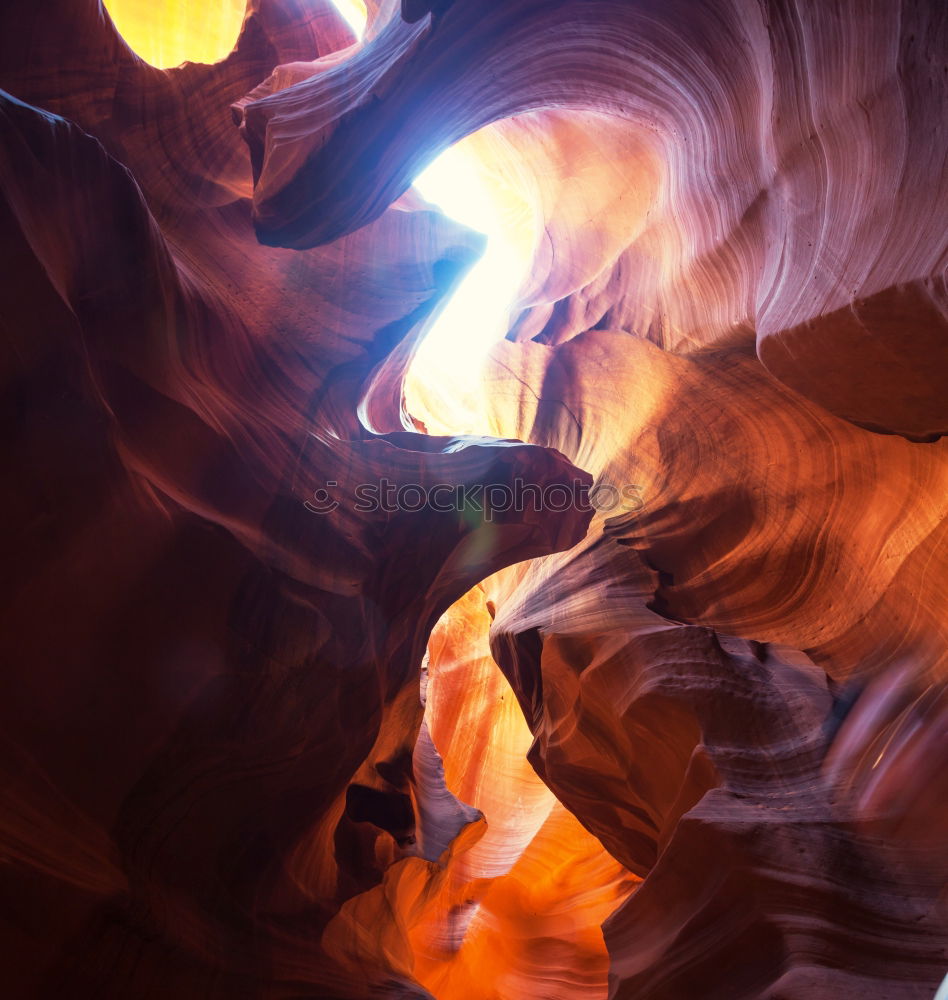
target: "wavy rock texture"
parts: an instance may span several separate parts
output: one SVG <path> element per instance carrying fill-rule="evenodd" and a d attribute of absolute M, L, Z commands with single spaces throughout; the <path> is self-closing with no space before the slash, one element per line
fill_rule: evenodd
<path fill-rule="evenodd" d="M 500 566 L 568 545 L 582 535 L 587 515 L 487 522 L 453 513 L 432 517 L 354 511 L 352 494 L 359 483 L 465 484 L 525 479 L 570 482 L 576 473 L 561 456 L 527 444 L 363 432 L 355 415 L 361 384 L 394 346 L 411 339 L 474 253 L 473 237 L 434 213 L 392 210 L 370 227 L 324 250 L 298 254 L 258 246 L 249 219 L 250 168 L 227 109 L 279 60 L 330 50 L 348 40 L 326 8 L 261 7 L 252 12 L 234 55 L 224 63 L 163 72 L 144 65 L 122 44 L 95 2 L 51 9 L 3 8 L 3 84 L 20 97 L 2 97 L 4 250 L 7 580 L 3 635 L 9 672 L 4 710 L 5 979 L 11 995 L 180 996 L 359 995 L 400 977 L 341 969 L 318 942 L 345 899 L 379 882 L 392 859 L 421 852 L 414 835 L 411 753 L 423 712 L 416 682 L 428 631 L 443 611 L 481 577 Z M 338 497 L 336 510 L 315 513 L 320 488 Z"/>
<path fill-rule="evenodd" d="M 731 1000 L 929 999 L 948 968 L 945 655 L 948 628 L 946 264 L 945 11 L 937 3 L 625 3 L 594 0 L 372 4 L 366 42 L 357 44 L 327 3 L 252 0 L 235 51 L 221 63 L 156 70 L 131 53 L 95 0 L 15 3 L 0 9 L 0 149 L 6 450 L 2 858 L 4 980 L 10 996 L 349 998 Z M 478 391 L 404 380 L 418 337 L 480 248 L 475 236 L 404 192 L 438 149 L 485 126 L 467 142 L 492 162 L 532 266 Z M 398 484 L 596 484 L 610 509 L 517 512 L 358 511 L 355 489 L 384 478 Z"/>
<path fill-rule="evenodd" d="M 548 107 L 607 114 L 622 120 L 642 219 L 630 228 L 628 248 L 612 259 L 611 292 L 600 296 L 598 325 L 626 329 L 674 351 L 755 342 L 760 359 L 779 379 L 831 411 L 859 424 L 924 440 L 948 431 L 946 300 L 944 66 L 948 24 L 942 5 L 921 3 L 779 4 L 749 2 L 644 4 L 565 0 L 489 5 L 455 2 L 429 22 L 387 21 L 345 69 L 320 73 L 284 92 L 277 74 L 244 111 L 245 130 L 259 175 L 254 197 L 256 230 L 268 244 L 311 247 L 371 221 L 405 188 L 434 151 L 492 121 Z"/>
<path fill-rule="evenodd" d="M 564 554 L 501 573 L 484 586 L 497 612 L 491 644 L 536 737 L 529 759 L 560 799 L 644 884 L 605 924 L 612 997 L 930 996 L 943 974 L 945 940 L 945 587 L 945 448 L 871 434 L 830 416 L 769 377 L 748 352 L 733 350 L 679 358 L 616 330 L 584 333 L 559 346 L 508 343 L 494 352 L 480 425 L 557 447 L 594 475 L 604 506 L 583 543 Z M 861 682 L 853 678 L 876 677 L 850 711 Z M 608 487 L 636 485 L 623 500 Z"/>
<path fill-rule="evenodd" d="M 437 997 L 494 1000 L 510 996 L 543 996 L 563 1000 L 605 993 L 608 959 L 600 925 L 638 883 L 557 801 L 530 766 L 526 757 L 532 738 L 515 697 L 489 654 L 487 635 L 490 619 L 484 590 L 477 587 L 451 608 L 432 632 L 426 676 L 426 721 L 416 746 L 414 763 L 423 831 L 447 812 L 425 790 L 439 785 L 479 808 L 466 817 L 470 825 L 436 865 L 411 857 L 388 868 L 384 884 L 350 901 L 326 931 L 327 948 L 353 968 L 390 967 L 394 960 Z"/>
<path fill-rule="evenodd" d="M 944 824 L 927 846 L 885 834 L 882 803 L 862 809 L 823 775 L 822 761 L 845 707 L 845 679 L 903 662 L 944 678 L 944 499 L 945 449 L 866 433 L 827 415 L 775 382 L 744 354 L 729 352 L 683 359 L 610 331 L 580 335 L 561 347 L 509 346 L 498 354 L 498 423 L 520 423 L 531 440 L 555 440 L 601 483 L 637 483 L 645 507 L 602 517 L 582 545 L 497 585 L 493 647 L 538 737 L 530 758 L 556 794 L 625 866 L 647 877 L 640 891 L 605 925 L 615 997 L 920 996 L 933 991 L 944 966 L 945 922 L 938 900 L 945 884 Z M 931 720 L 923 760 L 937 771 L 944 756 L 937 721 Z M 933 808 L 908 791 L 914 826 Z M 943 778 L 915 786 L 942 803 Z"/>

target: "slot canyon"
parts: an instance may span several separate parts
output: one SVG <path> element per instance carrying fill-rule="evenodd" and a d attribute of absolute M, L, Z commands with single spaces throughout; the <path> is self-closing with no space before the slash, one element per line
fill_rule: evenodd
<path fill-rule="evenodd" d="M 0 7 L 0 322 L 3 332 L 3 684 L 0 768 L 0 993 L 11 1000 L 939 1000 L 948 993 L 948 7 L 939 0 L 353 0 L 4 0 Z"/>

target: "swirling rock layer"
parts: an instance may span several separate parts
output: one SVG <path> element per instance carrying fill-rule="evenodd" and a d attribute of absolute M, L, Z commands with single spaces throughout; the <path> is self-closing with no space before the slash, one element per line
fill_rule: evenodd
<path fill-rule="evenodd" d="M 370 30 L 358 44 L 327 3 L 252 0 L 234 51 L 220 63 L 156 70 L 129 50 L 97 0 L 10 1 L 0 11 L 0 142 L 6 568 L 0 891 L 5 992 L 14 997 L 343 998 L 733 1000 L 929 999 L 948 966 L 945 899 L 948 550 L 945 59 L 948 17 L 939 3 L 634 3 L 600 0 L 370 4 Z M 481 128 L 471 141 L 502 178 L 532 264 L 479 388 L 403 383 L 419 335 L 479 251 L 479 238 L 403 192 L 438 149 Z M 578 497 L 564 510 L 405 509 L 356 502 L 384 480 L 393 490 L 553 484 L 600 497 L 595 514 Z"/>
<path fill-rule="evenodd" d="M 360 385 L 396 344 L 410 339 L 474 253 L 472 237 L 434 213 L 391 211 L 369 229 L 324 251 L 301 255 L 259 247 L 249 223 L 249 171 L 227 109 L 281 57 L 318 52 L 343 38 L 333 18 L 264 7 L 251 14 L 233 58 L 215 66 L 153 71 L 125 48 L 96 3 L 47 10 L 4 8 L 4 84 L 23 98 L 2 97 L 5 367 L 8 589 L 3 630 L 10 673 L 4 710 L 4 895 L 14 903 L 4 941 L 6 979 L 13 995 L 238 996 L 299 990 L 360 997 L 372 982 L 362 969 L 347 974 L 318 942 L 344 900 L 379 881 L 392 859 L 415 852 L 411 754 L 422 713 L 416 678 L 429 628 L 450 603 L 491 570 L 577 540 L 587 517 L 479 519 L 452 512 L 433 518 L 354 509 L 359 484 L 468 485 L 506 480 L 571 481 L 577 474 L 562 457 L 526 444 L 363 433 L 356 416 Z"/>

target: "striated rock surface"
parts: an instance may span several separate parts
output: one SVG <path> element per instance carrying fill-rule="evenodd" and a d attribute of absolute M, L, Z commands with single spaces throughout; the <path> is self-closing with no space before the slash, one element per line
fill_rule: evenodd
<path fill-rule="evenodd" d="M 278 75 L 244 111 L 244 127 L 259 175 L 254 197 L 256 230 L 266 242 L 293 247 L 325 242 L 370 221 L 407 186 L 434 151 L 490 122 L 547 107 L 611 115 L 625 128 L 606 127 L 600 154 L 610 158 L 618 144 L 642 219 L 628 227 L 626 250 L 613 249 L 609 293 L 599 292 L 599 325 L 624 329 L 674 351 L 756 342 L 759 359 L 782 381 L 840 416 L 864 426 L 925 440 L 948 431 L 945 268 L 948 263 L 944 53 L 948 50 L 948 19 L 942 5 L 922 3 L 847 4 L 728 2 L 650 4 L 563 0 L 509 4 L 455 3 L 429 22 L 386 21 L 356 58 L 283 91 Z M 599 129 L 586 122 L 595 148 Z"/>
<path fill-rule="evenodd" d="M 437 864 L 410 857 L 389 867 L 383 884 L 350 901 L 326 930 L 326 947 L 353 968 L 401 966 L 438 998 L 491 998 L 540 995 L 561 1000 L 604 994 L 609 962 L 600 925 L 638 883 L 556 799 L 529 765 L 527 751 L 533 738 L 513 692 L 492 660 L 488 648 L 489 605 L 480 586 L 454 605 L 432 632 L 424 682 L 426 717 L 414 755 L 415 789 L 426 856 Z M 443 805 L 445 790 L 478 807 L 462 817 L 470 825 L 444 850 L 438 822 L 450 813 Z"/>
<path fill-rule="evenodd" d="M 11 997 L 340 998 L 732 1000 L 929 1000 L 948 969 L 948 709 L 948 323 L 946 319 L 946 12 L 940 3 L 546 0 L 370 3 L 367 38 L 358 43 L 327 1 L 251 0 L 234 51 L 220 62 L 156 69 L 128 48 L 98 0 L 9 1 L 0 10 L 0 298 L 5 446 L 1 880 L 3 989 Z M 448 372 L 437 386 L 406 377 L 417 342 L 483 243 L 405 190 L 438 150 L 462 137 L 492 168 L 530 268 L 480 385 Z M 557 487 L 568 503 L 507 509 L 364 504 L 363 488 Z"/>
<path fill-rule="evenodd" d="M 452 512 L 431 517 L 354 509 L 359 484 L 473 484 L 514 479 L 570 482 L 577 472 L 560 456 L 524 443 L 364 433 L 356 417 L 360 386 L 395 346 L 410 339 L 475 253 L 473 237 L 435 213 L 392 210 L 364 231 L 321 251 L 301 254 L 259 247 L 249 222 L 249 166 L 227 109 L 275 61 L 346 41 L 334 18 L 265 7 L 250 15 L 234 57 L 216 66 L 153 71 L 126 49 L 95 2 L 45 10 L 8 6 L 3 11 L 3 85 L 18 95 L 2 97 L 3 173 L 7 596 L 3 628 L 8 673 L 4 709 L 4 971 L 10 995 L 145 996 L 362 995 L 394 977 L 340 969 L 318 941 L 344 900 L 377 882 L 392 859 L 415 852 L 410 759 L 422 713 L 416 682 L 429 628 L 451 602 L 493 569 L 576 541 L 588 515 L 487 521 Z"/>
<path fill-rule="evenodd" d="M 605 924 L 613 997 L 928 996 L 943 976 L 946 937 L 943 791 L 944 729 L 935 694 L 944 681 L 944 591 L 925 583 L 944 579 L 944 488 L 936 487 L 948 461 L 942 445 L 919 445 L 853 428 L 779 386 L 748 356 L 731 352 L 683 360 L 641 341 L 631 352 L 623 335 L 606 331 L 579 336 L 559 347 L 507 345 L 497 353 L 496 421 L 536 441 L 557 442 L 601 484 L 637 484 L 630 504 L 599 514 L 587 539 L 568 553 L 502 575 L 488 591 L 498 608 L 491 644 L 537 736 L 530 758 L 551 788 L 620 861 L 646 878 L 640 890 Z M 882 738 L 873 755 L 903 773 L 913 758 L 921 769 L 894 803 L 879 792 L 852 796 L 845 768 L 827 772 L 822 764 L 853 695 L 852 675 L 887 674 L 896 662 L 933 687 L 901 731 L 916 731 L 912 756 Z M 856 726 L 873 733 L 896 712 L 872 720 L 868 701 L 847 718 L 850 757 L 868 749 Z M 905 620 L 906 588 L 927 593 Z M 855 485 L 875 461 L 875 493 Z M 898 547 L 887 555 L 865 548 L 885 541 Z M 918 832 L 892 830 L 894 817 Z"/>

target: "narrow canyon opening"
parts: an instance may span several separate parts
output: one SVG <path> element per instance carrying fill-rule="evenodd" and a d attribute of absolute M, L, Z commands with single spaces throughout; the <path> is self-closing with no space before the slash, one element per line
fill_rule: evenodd
<path fill-rule="evenodd" d="M 442 866 L 434 882 L 426 866 L 407 860 L 383 895 L 375 890 L 328 926 L 326 947 L 354 972 L 370 961 L 385 966 L 390 908 L 404 927 L 415 957 L 413 977 L 440 1000 L 468 1000 L 478 979 L 501 983 L 513 995 L 591 995 L 605 976 L 607 954 L 598 925 L 634 891 L 640 880 L 607 854 L 601 843 L 558 801 L 526 759 L 533 738 L 516 695 L 490 654 L 491 587 L 480 583 L 441 615 L 428 642 L 423 671 L 424 721 L 412 758 L 416 775 L 444 769 L 429 789 L 418 783 L 421 856 Z M 441 152 L 415 179 L 409 193 L 485 238 L 482 253 L 427 323 L 405 378 L 406 410 L 432 433 L 491 433 L 483 404 L 489 350 L 507 335 L 517 294 L 527 281 L 543 213 L 527 198 L 537 182 L 490 126 Z M 425 799 L 447 793 L 456 799 L 469 832 L 454 834 L 454 846 L 441 856 L 423 850 L 427 826 L 438 826 L 437 807 Z M 543 939 L 543 954 L 509 939 L 510 923 L 530 924 L 530 940 Z M 363 24 L 343 0 L 334 1 L 361 38 Z M 380 930 L 377 948 L 366 949 L 361 929 L 367 925 Z M 538 986 L 537 965 L 547 965 L 546 984 Z M 565 987 L 559 970 L 569 967 L 571 983 Z"/>

